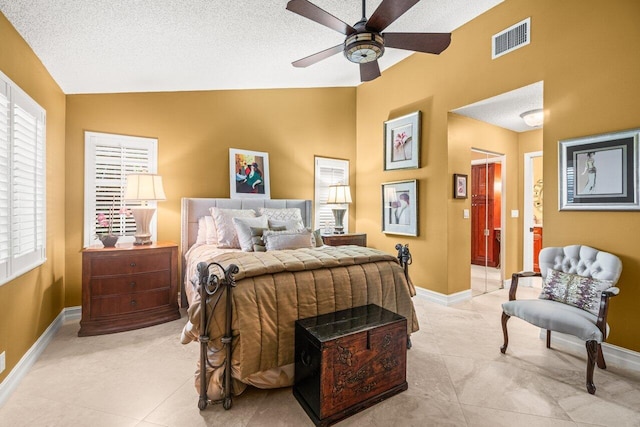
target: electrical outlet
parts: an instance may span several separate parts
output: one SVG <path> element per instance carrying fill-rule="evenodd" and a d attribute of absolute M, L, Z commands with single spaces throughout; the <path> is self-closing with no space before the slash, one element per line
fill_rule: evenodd
<path fill-rule="evenodd" d="M 5 353 L 4 350 L 1 354 L 0 352 L 0 373 L 1 373 L 5 370 L 6 366 L 5 361 Z"/>

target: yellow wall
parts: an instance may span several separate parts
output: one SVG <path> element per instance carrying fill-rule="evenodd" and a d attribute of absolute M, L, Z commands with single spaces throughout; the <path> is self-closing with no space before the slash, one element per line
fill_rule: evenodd
<path fill-rule="evenodd" d="M 640 127 L 640 84 L 640 57 L 636 51 L 640 43 L 640 27 L 636 22 L 640 12 L 640 1 L 620 0 L 614 3 L 595 0 L 509 0 L 495 7 L 453 33 L 451 46 L 439 56 L 415 54 L 384 72 L 382 77 L 358 87 L 357 142 L 358 213 L 356 224 L 357 231 L 369 233 L 369 242 L 376 247 L 389 248 L 397 241 L 407 241 L 413 249 L 413 264 L 410 270 L 416 285 L 449 294 L 463 288 L 455 269 L 468 260 L 468 245 L 459 234 L 450 232 L 458 221 L 457 206 L 451 195 L 451 174 L 461 166 L 460 160 L 451 158 L 448 137 L 448 111 L 539 81 L 544 81 L 545 124 L 543 129 L 545 200 L 544 245 L 587 244 L 613 252 L 622 258 L 624 269 L 620 283 L 621 295 L 612 301 L 609 320 L 612 326 L 611 343 L 640 351 L 640 311 L 635 309 L 636 301 L 640 300 L 640 256 L 635 242 L 640 238 L 639 212 L 559 212 L 557 204 L 557 141 L 566 138 Z M 417 177 L 420 187 L 420 235 L 414 239 L 380 234 L 379 205 L 379 186 L 383 182 Z M 417 109 L 423 111 L 422 169 L 383 172 L 382 122 Z M 495 60 L 491 59 L 491 36 L 527 17 L 532 19 L 531 44 Z M 518 196 L 507 200 L 507 211 L 523 208 Z M 521 254 L 509 267 L 521 266 Z M 510 217 L 507 227 L 521 228 Z M 520 158 L 508 163 L 521 165 Z"/>
<path fill-rule="evenodd" d="M 67 162 L 78 167 L 68 168 L 66 194 L 67 216 L 67 281 L 66 306 L 81 304 L 81 250 L 83 242 L 83 192 L 84 130 L 159 138 L 158 172 L 162 175 L 167 201 L 158 204 L 158 240 L 180 241 L 180 197 L 229 197 L 229 148 L 264 151 L 269 153 L 271 198 L 295 198 L 314 199 L 314 155 L 351 160 L 350 184 L 355 186 L 355 88 L 333 88 L 326 89 L 259 90 L 91 95 L 72 95 L 67 97 Z M 351 217 L 357 214 L 354 206 Z"/>
<path fill-rule="evenodd" d="M 61 90 L 29 47 L 0 12 L 0 70 L 46 110 L 46 170 L 47 185 L 46 250 L 47 261 L 41 266 L 0 287 L 0 352 L 6 351 L 6 370 L 0 374 L 0 381 L 4 380 L 22 357 L 63 309 L 65 286 L 64 276 L 65 262 L 64 257 L 65 235 L 64 213 L 65 179 L 64 175 L 65 165 L 64 145 L 65 97 Z"/>

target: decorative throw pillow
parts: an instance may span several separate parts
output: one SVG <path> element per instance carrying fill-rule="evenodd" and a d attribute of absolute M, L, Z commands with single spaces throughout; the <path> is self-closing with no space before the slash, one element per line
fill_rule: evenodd
<path fill-rule="evenodd" d="M 218 246 L 222 248 L 240 248 L 240 245 L 234 224 L 233 223 L 233 218 L 241 217 L 245 218 L 250 217 L 255 217 L 255 211 L 251 210 L 229 209 L 213 207 L 210 211 L 214 220 L 218 243 Z"/>
<path fill-rule="evenodd" d="M 250 227 L 251 233 L 252 247 L 254 252 L 265 252 L 266 250 L 265 244 L 263 240 L 263 235 L 264 231 L 268 230 L 277 231 L 283 231 L 286 229 L 283 227 L 279 227 L 270 229 L 264 228 Z"/>
<path fill-rule="evenodd" d="M 276 250 L 307 248 L 312 247 L 311 236 L 311 231 L 304 229 L 302 230 L 291 230 L 277 231 L 267 230 L 263 232 L 263 239 L 265 243 L 265 247 L 267 251 Z"/>
<path fill-rule="evenodd" d="M 302 222 L 301 212 L 299 208 L 283 208 L 279 209 L 271 208 L 259 208 L 259 215 L 265 216 L 269 219 L 277 220 L 281 221 L 294 220 L 299 220 Z"/>
<path fill-rule="evenodd" d="M 595 315 L 598 315 L 602 291 L 614 286 L 612 281 L 598 279 L 557 271 L 549 268 L 540 298 L 543 299 L 550 299 L 568 304 L 590 312 Z"/>
<path fill-rule="evenodd" d="M 288 230 L 301 230 L 305 228 L 302 219 L 282 220 L 269 219 L 268 222 L 270 228 L 277 227 L 284 227 Z"/>
<path fill-rule="evenodd" d="M 324 245 L 323 239 L 321 234 L 321 230 L 320 229 L 316 229 L 318 230 L 313 231 L 313 238 L 315 246 L 316 247 L 320 247 Z"/>
<path fill-rule="evenodd" d="M 237 217 L 231 218 L 235 227 L 240 247 L 242 251 L 249 252 L 253 251 L 252 234 L 252 228 L 266 228 L 268 225 L 266 217 L 259 216 L 261 217 Z"/>

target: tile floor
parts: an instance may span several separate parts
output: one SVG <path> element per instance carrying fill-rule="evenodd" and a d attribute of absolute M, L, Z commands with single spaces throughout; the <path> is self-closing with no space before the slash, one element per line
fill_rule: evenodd
<path fill-rule="evenodd" d="M 609 366 L 605 372 L 596 368 L 595 382 L 598 389 L 594 397 L 585 391 L 585 355 L 546 349 L 537 329 L 518 319 L 510 319 L 510 346 L 506 355 L 501 354 L 500 304 L 508 298 L 506 289 L 479 296 L 451 308 L 430 303 L 419 297 L 414 300 L 422 329 L 412 336 L 413 347 L 408 353 L 408 390 L 351 417 L 337 425 L 342 426 L 566 426 L 606 425 L 611 426 L 640 426 L 640 373 Z M 199 412 L 193 375 L 198 354 L 198 344 L 181 345 L 178 340 L 184 319 L 136 331 L 93 337 L 77 338 L 78 322 L 70 322 L 63 327 L 0 411 L 0 426 L 118 426 L 225 426 L 314 426 L 292 395 L 290 388 L 275 390 L 250 389 L 234 400 L 233 408 L 227 412 L 218 404 Z M 518 296 L 537 295 L 538 289 L 522 288 Z"/>

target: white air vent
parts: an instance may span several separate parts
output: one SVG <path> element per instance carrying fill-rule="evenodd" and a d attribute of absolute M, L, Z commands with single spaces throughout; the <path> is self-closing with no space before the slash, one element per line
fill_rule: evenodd
<path fill-rule="evenodd" d="M 531 25 L 531 18 L 526 18 L 526 19 L 492 36 L 492 59 L 494 59 L 519 48 L 529 44 L 531 37 L 530 31 Z"/>

